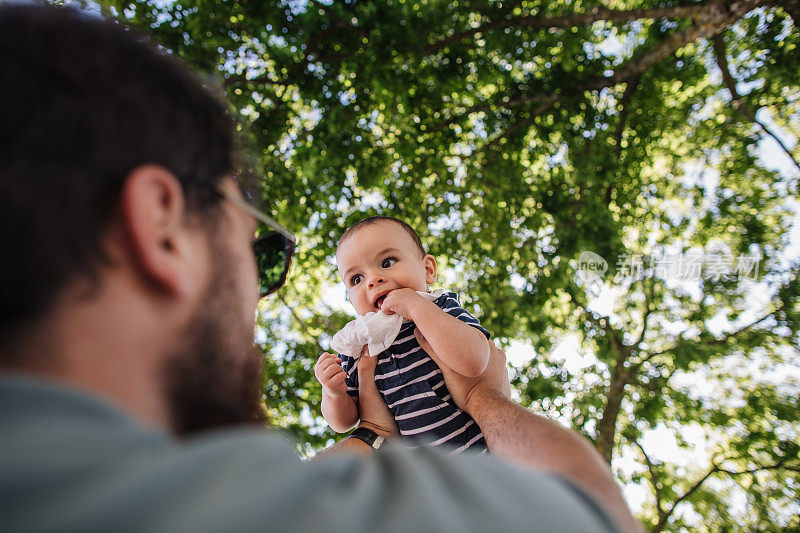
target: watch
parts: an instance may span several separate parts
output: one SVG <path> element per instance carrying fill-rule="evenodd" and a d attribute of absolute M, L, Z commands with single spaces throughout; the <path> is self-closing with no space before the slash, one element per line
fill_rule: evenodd
<path fill-rule="evenodd" d="M 385 440 L 385 437 L 379 435 L 370 429 L 363 427 L 357 427 L 349 436 L 348 438 L 355 438 L 364 442 L 375 450 L 379 449 Z"/>

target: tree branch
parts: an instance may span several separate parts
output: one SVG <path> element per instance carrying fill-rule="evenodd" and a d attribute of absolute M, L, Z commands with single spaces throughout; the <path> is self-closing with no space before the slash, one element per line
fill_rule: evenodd
<path fill-rule="evenodd" d="M 426 55 L 435 53 L 449 45 L 486 32 L 513 27 L 524 27 L 538 29 L 570 28 L 576 26 L 586 25 L 601 20 L 612 22 L 621 23 L 642 19 L 673 18 L 686 18 L 694 20 L 713 2 L 693 6 L 647 9 L 617 10 L 605 8 L 596 8 L 586 12 L 562 16 L 546 17 L 541 17 L 529 15 L 492 22 L 488 22 L 475 28 L 455 33 L 436 42 L 426 45 L 422 50 Z"/>
<path fill-rule="evenodd" d="M 617 160 L 619 160 L 621 153 L 621 142 L 628 115 L 630 101 L 633 95 L 636 90 L 641 79 L 641 75 L 635 76 L 627 82 L 625 90 L 620 101 L 621 111 L 620 109 L 619 122 L 615 134 L 615 152 Z"/>
<path fill-rule="evenodd" d="M 760 465 L 755 468 L 738 471 L 733 471 L 722 468 L 719 464 L 714 463 L 711 469 L 688 490 L 673 503 L 668 511 L 660 519 L 653 531 L 661 531 L 669 518 L 679 504 L 687 499 L 693 493 L 712 475 L 719 472 L 734 476 L 746 474 L 754 474 L 762 471 L 783 469 L 795 472 L 800 472 L 800 466 L 788 465 L 781 461 L 770 465 Z"/>
<path fill-rule="evenodd" d="M 720 345 L 752 328 L 765 320 L 780 310 L 782 306 L 777 309 L 765 315 L 759 319 L 738 329 L 728 333 L 719 338 L 714 338 L 699 342 L 699 344 Z M 649 354 L 648 355 L 631 366 L 631 371 L 634 372 L 643 364 L 658 356 L 663 355 L 671 351 L 675 346 Z"/>
<path fill-rule="evenodd" d="M 800 29 L 800 0 L 784 0 L 782 7 L 791 17 L 796 28 Z"/>
<path fill-rule="evenodd" d="M 554 95 L 543 97 L 541 103 L 531 112 L 529 116 L 524 119 L 519 120 L 493 139 L 484 144 L 482 147 L 470 154 L 470 158 L 491 148 L 520 129 L 528 126 L 533 123 L 536 118 L 555 104 L 560 98 L 560 96 Z"/>
<path fill-rule="evenodd" d="M 697 15 L 695 23 L 684 31 L 674 33 L 656 47 L 643 54 L 638 60 L 630 62 L 608 77 L 595 77 L 557 95 L 550 96 L 530 117 L 519 120 L 505 131 L 487 143 L 477 152 L 481 152 L 496 145 L 499 141 L 516 131 L 531 124 L 537 115 L 548 109 L 564 96 L 580 94 L 586 91 L 601 90 L 640 77 L 651 67 L 669 55 L 688 44 L 704 38 L 709 38 L 757 7 L 771 4 L 771 0 L 741 0 L 728 4 L 720 0 L 711 0 Z"/>
<path fill-rule="evenodd" d="M 282 294 L 277 294 L 277 298 L 284 304 L 284 308 L 287 308 L 297 323 L 303 334 L 308 338 L 316 338 L 316 336 L 310 334 L 307 328 L 306 323 L 297 313 L 295 309 L 295 306 L 291 305 L 287 302 Z M 317 340 L 317 346 L 322 347 Z"/>
<path fill-rule="evenodd" d="M 323 10 L 336 23 L 336 27 L 345 28 L 359 34 L 359 35 L 366 36 L 367 32 L 359 26 L 357 26 L 346 20 L 340 15 L 333 10 L 330 6 L 322 3 L 317 0 L 310 0 L 317 7 Z"/>
<path fill-rule="evenodd" d="M 265 85 L 286 86 L 290 84 L 287 81 L 273 80 L 267 77 L 266 73 L 251 79 L 248 79 L 244 73 L 240 75 L 233 75 L 223 78 L 223 85 L 225 89 L 233 86 L 249 84 L 260 85 Z"/>
<path fill-rule="evenodd" d="M 643 456 L 650 475 L 650 482 L 654 491 L 656 502 L 656 508 L 660 520 L 664 513 L 661 489 L 658 480 L 658 476 L 654 466 L 648 455 L 637 439 L 636 440 L 632 442 L 640 449 Z"/>
<path fill-rule="evenodd" d="M 325 12 L 331 20 L 328 28 L 318 33 L 312 34 L 306 45 L 307 54 L 314 54 L 315 56 L 320 43 L 325 41 L 327 37 L 342 28 L 355 33 L 364 37 L 368 35 L 365 30 L 353 24 L 346 20 L 329 6 L 322 3 L 317 0 L 310 0 L 314 5 Z M 335 56 L 316 59 L 323 63 L 340 59 L 346 56 Z"/>
<path fill-rule="evenodd" d="M 637 61 L 629 64 L 617 72 L 609 78 L 597 78 L 584 85 L 585 89 L 600 89 L 632 79 L 637 75 L 641 75 L 656 63 L 686 45 L 704 38 L 709 38 L 757 7 L 770 4 L 770 0 L 745 0 L 729 3 L 718 0 L 711 0 L 695 19 L 695 23 L 685 30 L 670 35 L 665 41 L 646 53 Z"/>
<path fill-rule="evenodd" d="M 780 470 L 778 469 L 788 470 L 794 472 L 800 472 L 800 466 L 787 465 L 782 461 L 775 464 L 764 466 L 759 466 L 756 468 L 738 471 L 732 471 L 722 468 L 718 468 L 719 472 L 725 473 L 732 476 L 736 476 L 746 474 L 752 474 L 764 471 L 773 470 Z"/>
<path fill-rule="evenodd" d="M 722 337 L 709 340 L 707 344 L 717 345 L 726 343 L 729 340 L 752 328 L 765 320 L 780 310 L 782 306 L 777 309 L 763 316 L 759 319 L 752 322 L 738 329 L 728 333 L 724 334 Z"/>
<path fill-rule="evenodd" d="M 611 337 L 616 345 L 620 347 L 623 352 L 630 353 L 630 346 L 622 342 L 622 336 L 618 330 L 612 326 L 608 319 L 602 320 L 598 318 L 587 308 L 587 304 L 580 299 L 576 293 L 573 285 L 569 285 L 565 290 L 575 304 L 581 308 L 581 312 L 595 327 Z"/>
<path fill-rule="evenodd" d="M 568 285 L 566 290 L 573 300 L 582 310 L 582 314 L 599 329 L 608 336 L 611 347 L 609 351 L 616 356 L 614 362 L 609 364 L 611 372 L 611 377 L 602 414 L 596 427 L 596 437 L 594 441 L 596 447 L 605 461 L 610 465 L 612 458 L 616 432 L 616 422 L 619 414 L 622 401 L 625 395 L 625 388 L 630 381 L 632 375 L 630 371 L 625 365 L 631 353 L 630 348 L 622 342 L 622 336 L 610 323 L 608 319 L 603 320 L 596 318 L 578 298 L 572 286 Z"/>
<path fill-rule="evenodd" d="M 651 306 L 654 296 L 654 288 L 655 280 L 650 277 L 649 291 L 645 289 L 645 308 L 646 310 L 643 316 L 642 329 L 638 338 L 632 346 L 632 349 L 637 350 L 643 341 L 646 334 L 649 319 L 654 309 Z"/>
<path fill-rule="evenodd" d="M 677 370 L 677 367 L 671 370 L 665 375 L 661 375 L 653 377 L 647 376 L 650 381 L 648 383 L 644 383 L 641 376 L 637 376 L 632 379 L 631 383 L 636 386 L 649 391 L 658 392 L 661 387 L 658 386 L 660 380 L 667 384 Z M 656 371 L 660 372 L 663 367 L 655 367 Z"/>
<path fill-rule="evenodd" d="M 550 97 L 538 95 L 539 96 L 524 96 L 513 99 L 503 99 L 499 102 L 484 102 L 472 106 L 442 122 L 428 129 L 427 132 L 437 132 L 467 117 L 473 113 L 483 111 L 489 111 L 494 107 L 501 107 L 507 109 L 528 103 L 543 103 Z"/>
<path fill-rule="evenodd" d="M 677 506 L 700 488 L 700 487 L 710 476 L 719 471 L 719 465 L 713 464 L 712 468 L 683 494 L 677 500 L 673 502 L 669 509 L 663 513 L 653 531 L 661 531 L 669 518 L 674 512 Z"/>
<path fill-rule="evenodd" d="M 756 112 L 742 97 L 738 92 L 736 86 L 736 81 L 731 72 L 727 59 L 725 46 L 722 34 L 718 33 L 712 37 L 712 42 L 717 64 L 721 71 L 724 84 L 730 93 L 731 97 L 731 103 L 736 110 L 748 120 L 757 125 L 778 144 L 800 171 L 800 164 L 785 144 L 781 141 L 779 137 L 758 120 L 756 116 Z"/>

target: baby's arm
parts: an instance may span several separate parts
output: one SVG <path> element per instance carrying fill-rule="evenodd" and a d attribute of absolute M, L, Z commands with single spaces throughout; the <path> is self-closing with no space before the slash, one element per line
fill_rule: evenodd
<path fill-rule="evenodd" d="M 319 358 L 314 369 L 315 375 L 322 385 L 322 399 L 321 408 L 323 416 L 332 429 L 338 433 L 343 433 L 353 428 L 358 421 L 358 408 L 354 399 L 349 396 L 345 382 L 346 375 L 340 363 L 340 359 L 336 355 L 325 352 Z"/>
<path fill-rule="evenodd" d="M 413 321 L 443 363 L 456 372 L 467 377 L 475 377 L 481 375 L 487 366 L 489 358 L 489 342 L 484 334 L 478 329 L 451 315 L 410 288 L 392 290 L 384 299 L 381 310 L 389 314 L 398 314 Z"/>
<path fill-rule="evenodd" d="M 429 343 L 442 362 L 454 371 L 468 377 L 475 377 L 482 374 L 488 363 L 490 350 L 487 338 L 480 330 L 449 314 L 430 301 L 420 298 L 419 302 L 413 307 L 411 319 Z"/>

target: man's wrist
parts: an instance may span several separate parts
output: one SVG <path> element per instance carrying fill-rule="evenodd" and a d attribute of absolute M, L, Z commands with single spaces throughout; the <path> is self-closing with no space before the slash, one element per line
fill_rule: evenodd
<path fill-rule="evenodd" d="M 364 428 L 373 432 L 379 436 L 386 438 L 391 437 L 397 435 L 396 428 L 385 428 L 367 421 L 361 420 L 358 424 L 356 429 L 360 428 Z"/>
<path fill-rule="evenodd" d="M 506 402 L 510 402 L 510 399 L 501 390 L 479 385 L 477 385 L 465 400 L 463 410 L 473 418 L 480 427 L 480 419 L 484 418 L 485 414 L 493 412 L 493 409 L 486 409 L 487 404 L 496 406 Z"/>
<path fill-rule="evenodd" d="M 359 425 L 347 438 L 360 440 L 376 451 L 382 446 L 386 439 L 387 438 L 368 428 L 363 425 Z"/>

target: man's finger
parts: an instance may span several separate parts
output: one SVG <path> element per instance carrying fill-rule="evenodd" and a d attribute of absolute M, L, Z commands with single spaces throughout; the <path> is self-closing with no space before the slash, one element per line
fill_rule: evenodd
<path fill-rule="evenodd" d="M 484 379 L 507 398 L 510 398 L 510 384 L 508 372 L 508 368 L 506 363 L 507 359 L 505 352 L 496 346 L 494 342 L 490 342 L 490 361 L 483 375 Z"/>
<path fill-rule="evenodd" d="M 359 413 L 361 417 L 361 424 L 384 436 L 398 434 L 397 425 L 375 383 L 375 372 L 377 364 L 377 357 L 361 356 L 357 364 L 357 368 L 359 384 Z"/>
<path fill-rule="evenodd" d="M 366 387 L 370 389 L 377 389 L 377 386 L 375 382 L 375 372 L 377 364 L 377 357 L 365 357 L 361 356 L 357 365 L 358 379 L 361 388 Z"/>
<path fill-rule="evenodd" d="M 375 370 L 377 363 L 377 357 L 362 356 L 359 360 L 357 365 L 358 369 L 359 378 L 363 377 L 362 376 L 370 381 L 374 381 Z"/>
<path fill-rule="evenodd" d="M 430 344 L 418 328 L 414 328 L 414 333 L 415 337 L 423 350 L 432 358 L 437 365 L 441 368 L 442 366 L 441 362 L 438 357 L 435 353 Z"/>

